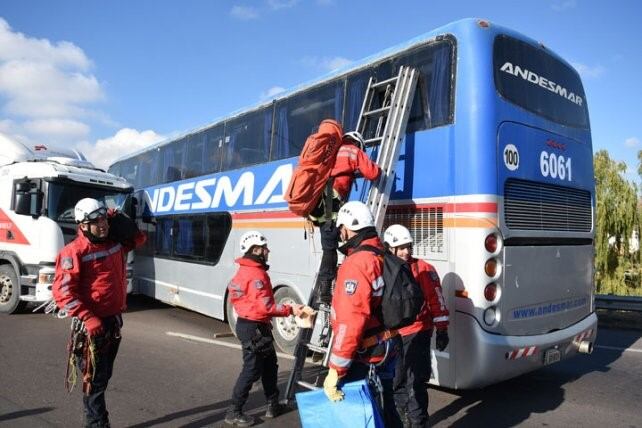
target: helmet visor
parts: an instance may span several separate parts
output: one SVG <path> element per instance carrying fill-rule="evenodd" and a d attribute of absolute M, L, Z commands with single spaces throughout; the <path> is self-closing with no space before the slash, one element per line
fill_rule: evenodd
<path fill-rule="evenodd" d="M 87 223 L 96 222 L 99 218 L 104 217 L 106 217 L 107 213 L 107 209 L 104 207 L 102 207 L 90 213 L 85 215 L 85 219 L 82 223 Z"/>

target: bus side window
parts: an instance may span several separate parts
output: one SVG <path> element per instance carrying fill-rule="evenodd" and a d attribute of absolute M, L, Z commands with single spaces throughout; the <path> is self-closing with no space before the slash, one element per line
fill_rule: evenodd
<path fill-rule="evenodd" d="M 407 128 L 407 132 L 413 132 L 452 123 L 453 119 L 451 96 L 452 81 L 451 83 L 453 57 L 452 59 L 453 47 L 450 41 L 440 41 L 420 48 L 395 60 L 394 72 L 397 73 L 401 65 L 416 67 L 419 72 L 419 78 L 413 101 Z"/>
<path fill-rule="evenodd" d="M 253 112 L 226 123 L 225 129 L 223 170 L 235 169 L 246 166 L 262 163 L 268 160 L 270 142 L 271 138 L 270 132 L 272 117 L 272 107 Z"/>
<path fill-rule="evenodd" d="M 197 134 L 193 134 L 187 137 L 187 143 L 185 147 L 185 166 L 183 174 L 183 178 L 188 178 L 197 177 L 203 174 L 203 161 L 205 158 L 205 149 L 206 137 L 205 132 L 200 132 Z"/>
<path fill-rule="evenodd" d="M 339 80 L 308 91 L 303 94 L 279 101 L 276 105 L 276 111 L 275 124 L 276 132 L 271 156 L 271 160 L 283 159 L 299 155 L 308 136 L 316 131 L 320 122 L 324 119 L 334 119 L 342 122 L 344 82 Z"/>
<path fill-rule="evenodd" d="M 344 130 L 348 131 L 356 129 L 358 119 L 361 109 L 370 77 L 374 77 L 377 81 L 381 81 L 390 78 L 392 73 L 392 62 L 389 60 L 382 63 L 372 66 L 364 71 L 359 72 L 349 77 L 348 82 L 345 117 L 344 122 Z"/>
<path fill-rule="evenodd" d="M 207 216 L 207 233 L 206 240 L 207 244 L 205 248 L 205 260 L 210 263 L 218 263 L 225 246 L 231 230 L 232 222 L 231 217 L 229 213 L 212 213 Z"/>
<path fill-rule="evenodd" d="M 175 247 L 173 253 L 175 257 L 196 260 L 202 260 L 204 256 L 205 243 L 204 234 L 204 216 L 200 215 L 179 217 L 175 224 Z"/>
<path fill-rule="evenodd" d="M 219 172 L 221 167 L 221 160 L 223 151 L 224 131 L 224 125 L 220 124 L 206 130 L 205 135 L 206 140 L 205 145 L 203 170 L 203 174 L 209 174 Z"/>
<path fill-rule="evenodd" d="M 161 182 L 164 183 L 180 180 L 182 178 L 183 168 L 183 156 L 185 143 L 185 139 L 181 139 L 161 148 L 160 154 L 162 162 L 162 169 Z"/>

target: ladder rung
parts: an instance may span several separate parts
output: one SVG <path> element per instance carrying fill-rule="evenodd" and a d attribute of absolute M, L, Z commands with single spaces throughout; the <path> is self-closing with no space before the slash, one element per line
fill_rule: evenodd
<path fill-rule="evenodd" d="M 297 384 L 307 389 L 312 390 L 318 390 L 322 388 L 308 382 L 303 381 L 299 380 L 298 382 L 297 380 Z"/>
<path fill-rule="evenodd" d="M 319 353 L 323 353 L 323 354 L 327 353 L 327 348 L 322 347 L 308 343 L 306 346 L 307 346 L 307 348 L 315 352 Z"/>
<path fill-rule="evenodd" d="M 376 83 L 371 86 L 372 89 L 380 88 L 386 86 L 391 83 L 396 82 L 398 78 L 399 77 L 395 76 L 393 77 Z"/>
<path fill-rule="evenodd" d="M 381 137 L 377 137 L 365 140 L 364 139 L 364 143 L 366 144 L 366 146 L 372 145 L 372 143 L 379 142 L 381 142 L 383 138 L 383 136 Z"/>
<path fill-rule="evenodd" d="M 391 106 L 386 106 L 377 109 L 365 112 L 364 112 L 363 116 L 371 116 L 389 112 L 391 108 Z"/>

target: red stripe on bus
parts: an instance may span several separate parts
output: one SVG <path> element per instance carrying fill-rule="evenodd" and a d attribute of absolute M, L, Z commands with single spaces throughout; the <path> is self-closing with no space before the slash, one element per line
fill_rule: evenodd
<path fill-rule="evenodd" d="M 465 212 L 497 213 L 497 203 L 491 202 L 482 202 L 478 203 L 445 203 L 441 204 L 437 203 L 419 204 L 412 204 L 390 205 L 389 209 L 393 210 L 400 209 L 412 209 L 443 208 L 444 212 L 448 213 Z"/>

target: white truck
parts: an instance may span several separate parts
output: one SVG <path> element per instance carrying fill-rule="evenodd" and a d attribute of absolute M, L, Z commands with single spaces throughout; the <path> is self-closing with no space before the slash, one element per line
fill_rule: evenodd
<path fill-rule="evenodd" d="M 51 288 L 54 276 L 55 259 L 61 248 L 76 237 L 77 229 L 74 219 L 74 207 L 77 201 L 87 196 L 103 201 L 108 208 L 116 208 L 129 212 L 132 202 L 131 196 L 132 186 L 122 178 L 107 173 L 95 167 L 78 151 L 70 150 L 51 149 L 44 145 L 36 145 L 32 149 L 21 143 L 10 140 L 0 135 L 0 313 L 14 313 L 21 310 L 30 302 L 38 304 L 46 302 L 52 298 Z M 128 277 L 132 268 L 128 266 Z"/>

